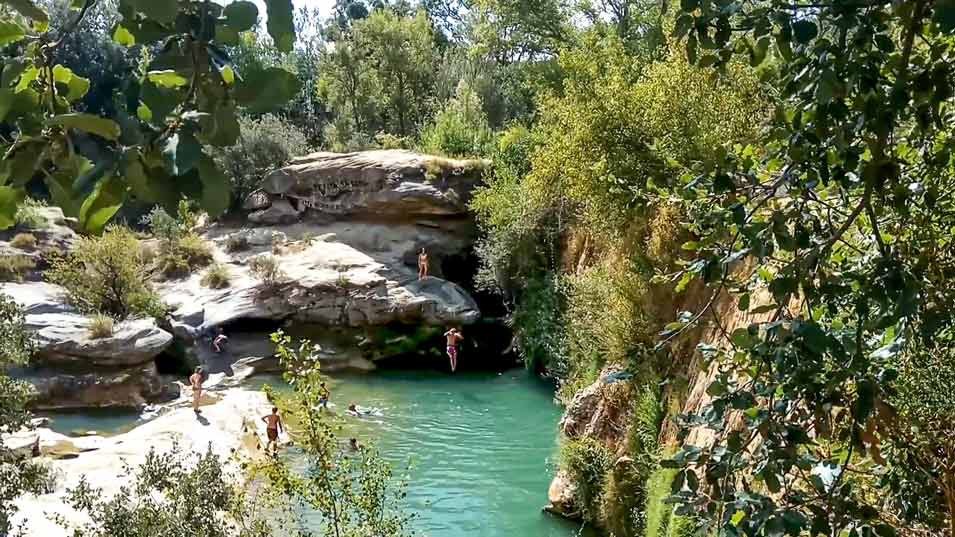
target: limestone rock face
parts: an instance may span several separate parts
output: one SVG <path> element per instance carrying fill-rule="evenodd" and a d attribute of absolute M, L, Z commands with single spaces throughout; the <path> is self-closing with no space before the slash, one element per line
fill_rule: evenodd
<path fill-rule="evenodd" d="M 43 410 L 115 407 L 141 407 L 149 403 L 166 400 L 175 394 L 161 378 L 154 363 L 149 362 L 138 366 L 121 368 L 74 370 L 43 368 L 17 372 L 17 377 L 32 383 L 37 391 L 37 395 L 32 404 L 35 408 Z"/>
<path fill-rule="evenodd" d="M 414 274 L 400 266 L 400 253 L 392 259 L 384 252 L 366 253 L 345 243 L 313 240 L 309 243 L 292 239 L 280 253 L 244 253 L 245 258 L 217 251 L 227 265 L 232 277 L 230 287 L 223 289 L 211 289 L 201 285 L 199 274 L 185 280 L 161 283 L 158 287 L 165 302 L 171 306 L 173 321 L 194 327 L 201 334 L 212 334 L 215 328 L 240 320 L 289 321 L 329 326 L 365 327 L 392 323 L 471 324 L 479 318 L 480 312 L 472 297 L 455 283 L 436 278 L 419 281 Z M 274 255 L 283 274 L 275 285 L 267 286 L 250 272 L 249 263 L 253 256 Z M 295 237 L 295 230 L 289 229 L 285 234 Z"/>
<path fill-rule="evenodd" d="M 15 370 L 16 375 L 33 383 L 39 393 L 34 403 L 38 408 L 74 408 L 108 406 L 139 406 L 162 398 L 165 390 L 152 360 L 171 345 L 174 336 L 158 327 L 153 319 L 136 319 L 117 323 L 111 337 L 91 338 L 89 330 L 90 318 L 78 312 L 65 302 L 63 288 L 43 282 L 24 283 L 8 283 L 0 285 L 0 292 L 9 296 L 24 308 L 26 328 L 34 333 L 36 345 L 34 368 Z"/>
<path fill-rule="evenodd" d="M 286 224 L 296 221 L 299 217 L 299 212 L 292 206 L 288 200 L 279 198 L 272 200 L 268 207 L 252 213 L 248 216 L 249 221 L 254 223 L 267 225 Z"/>
<path fill-rule="evenodd" d="M 334 216 L 366 216 L 407 218 L 414 216 L 440 215 L 444 216 L 465 215 L 470 194 L 487 163 L 480 161 L 455 160 L 419 154 L 403 150 L 379 150 L 343 154 L 318 152 L 293 160 L 291 164 L 268 175 L 263 182 L 263 190 L 273 196 L 273 208 L 278 194 L 292 201 L 299 210 Z"/>
<path fill-rule="evenodd" d="M 569 518 L 575 518 L 579 516 L 579 510 L 575 504 L 575 498 L 578 487 L 577 483 L 564 471 L 562 470 L 557 472 L 550 484 L 548 490 L 548 499 L 549 503 L 545 506 L 545 510 L 555 514 Z"/>
<path fill-rule="evenodd" d="M 597 381 L 575 394 L 560 421 L 559 428 L 566 437 L 571 439 L 583 436 L 599 440 L 616 451 L 625 441 L 629 418 L 626 410 L 614 402 L 622 400 L 629 388 L 625 382 L 613 382 L 614 375 L 619 371 L 615 368 L 611 367 L 604 370 Z"/>

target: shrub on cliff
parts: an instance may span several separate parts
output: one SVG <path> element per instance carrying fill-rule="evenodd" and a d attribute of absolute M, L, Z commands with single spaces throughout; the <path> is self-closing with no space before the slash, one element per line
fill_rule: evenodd
<path fill-rule="evenodd" d="M 249 260 L 249 268 L 251 273 L 262 281 L 265 286 L 271 287 L 277 284 L 284 276 L 277 258 L 270 255 L 260 255 Z"/>
<path fill-rule="evenodd" d="M 35 249 L 37 244 L 37 239 L 35 235 L 28 233 L 17 233 L 10 242 L 10 245 L 15 248 L 29 250 Z"/>
<path fill-rule="evenodd" d="M 61 286 L 66 290 L 69 301 L 80 310 L 87 313 L 101 313 L 121 320 L 131 316 L 162 316 L 164 309 L 158 297 L 149 287 L 146 267 L 143 261 L 138 240 L 133 232 L 127 228 L 111 225 L 101 237 L 81 237 L 70 254 L 52 256 L 50 270 L 45 274 L 47 281 Z"/>
<path fill-rule="evenodd" d="M 220 289 L 230 286 L 231 275 L 226 266 L 218 263 L 213 263 L 207 270 L 201 280 L 201 284 L 207 287 L 215 289 Z"/>
<path fill-rule="evenodd" d="M 598 521 L 600 514 L 600 501 L 603 495 L 609 473 L 614 463 L 613 453 L 599 440 L 584 436 L 583 437 L 567 440 L 560 446 L 559 461 L 559 466 L 562 470 L 566 471 L 577 485 L 577 491 L 574 500 L 584 519 L 593 522 Z"/>
<path fill-rule="evenodd" d="M 4 255 L 0 256 L 0 281 L 13 282 L 21 282 L 25 273 L 29 270 L 35 268 L 35 261 L 26 255 Z"/>
<path fill-rule="evenodd" d="M 20 204 L 15 215 L 16 223 L 18 227 L 28 229 L 40 229 L 45 227 L 48 223 L 46 219 L 39 212 L 40 209 L 46 206 L 45 202 L 28 197 Z"/>
<path fill-rule="evenodd" d="M 273 115 L 267 114 L 256 119 L 252 119 L 244 116 L 239 118 L 242 135 L 237 144 L 219 151 L 215 158 L 232 183 L 234 200 L 241 200 L 258 187 L 262 179 L 265 175 L 289 162 L 292 158 L 304 155 L 311 151 L 306 134 L 297 127 Z"/>
<path fill-rule="evenodd" d="M 88 328 L 91 339 L 97 339 L 110 337 L 114 332 L 114 320 L 109 316 L 100 314 L 92 315 Z"/>

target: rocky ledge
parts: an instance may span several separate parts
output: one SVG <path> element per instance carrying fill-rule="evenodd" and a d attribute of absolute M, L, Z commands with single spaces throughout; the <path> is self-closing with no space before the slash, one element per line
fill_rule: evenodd
<path fill-rule="evenodd" d="M 116 324 L 112 336 L 93 338 L 89 329 L 91 318 L 78 312 L 66 302 L 63 289 L 55 285 L 41 282 L 0 284 L 0 290 L 23 307 L 27 329 L 34 333 L 36 346 L 35 360 L 31 367 L 14 370 L 14 374 L 33 383 L 39 393 L 33 405 L 42 409 L 99 406 L 137 406 L 163 398 L 166 391 L 152 360 L 172 344 L 174 336 L 158 327 L 153 319 L 135 319 Z"/>
<path fill-rule="evenodd" d="M 247 202 L 246 207 L 254 212 L 249 216 L 250 221 L 258 223 L 289 223 L 306 214 L 317 214 L 338 219 L 350 216 L 405 219 L 423 216 L 457 216 L 467 213 L 467 203 L 488 162 L 476 160 L 454 160 L 402 150 L 378 150 L 343 154 L 320 152 L 295 159 L 289 165 L 275 171 L 265 178 L 261 191 Z"/>
<path fill-rule="evenodd" d="M 44 536 L 73 534 L 68 529 L 83 523 L 83 517 L 62 502 L 66 490 L 77 485 L 81 477 L 102 488 L 107 496 L 115 494 L 120 486 L 130 483 L 123 462 L 134 468 L 143 463 L 150 447 L 163 454 L 177 448 L 186 454 L 201 454 L 210 449 L 226 462 L 226 472 L 241 480 L 239 460 L 257 457 L 262 453 L 260 442 L 264 435 L 264 423 L 257 418 L 267 413 L 269 405 L 263 393 L 235 389 L 213 394 L 203 400 L 202 415 L 199 419 L 185 401 L 154 420 L 140 426 L 127 433 L 109 437 L 90 436 L 72 439 L 44 428 L 8 436 L 2 440 L 10 448 L 28 450 L 36 443 L 57 477 L 55 490 L 52 494 L 22 497 L 16 501 L 19 509 L 15 522 L 29 520 L 26 536 Z M 60 517 L 66 527 L 56 521 Z"/>

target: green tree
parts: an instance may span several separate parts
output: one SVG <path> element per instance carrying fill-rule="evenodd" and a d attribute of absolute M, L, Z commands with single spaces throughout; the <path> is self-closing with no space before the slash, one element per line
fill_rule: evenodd
<path fill-rule="evenodd" d="M 452 156 L 484 156 L 489 154 L 493 146 L 493 136 L 483 109 L 481 100 L 477 93 L 462 81 L 455 95 L 436 116 L 433 123 L 425 127 L 421 135 L 421 148 L 427 152 Z"/>
<path fill-rule="evenodd" d="M 186 2 L 170 0 L 142 3 L 119 0 L 119 21 L 112 30 L 113 40 L 124 46 L 143 45 L 150 48 L 142 54 L 139 68 L 126 73 L 114 118 L 74 110 L 91 88 L 90 81 L 56 62 L 58 48 L 70 43 L 88 15 L 96 11 L 97 0 L 77 1 L 69 22 L 51 30 L 48 14 L 29 0 L 2 3 L 4 68 L 0 80 L 0 120 L 2 124 L 0 179 L 0 226 L 8 228 L 27 184 L 40 180 L 67 216 L 76 216 L 87 231 L 100 232 L 129 197 L 174 208 L 182 196 L 199 200 L 208 212 L 218 215 L 229 206 L 228 182 L 202 147 L 233 145 L 239 133 L 236 118 L 237 106 L 258 113 L 274 108 L 298 92 L 301 83 L 289 72 L 275 67 L 240 77 L 222 47 L 237 44 L 238 34 L 254 27 L 259 12 L 253 3 L 241 0 L 224 7 L 210 1 Z M 270 1 L 267 28 L 278 51 L 291 51 L 294 39 L 291 3 Z"/>
<path fill-rule="evenodd" d="M 768 319 L 726 335 L 719 348 L 706 349 L 705 355 L 718 375 L 707 391 L 714 399 L 700 411 L 684 417 L 685 428 L 708 427 L 716 432 L 713 445 L 685 445 L 670 463 L 679 468 L 673 490 L 679 513 L 700 515 L 719 535 L 893 535 L 897 513 L 882 513 L 883 491 L 864 472 L 867 467 L 906 464 L 901 459 L 883 461 L 879 448 L 892 434 L 891 395 L 899 379 L 898 355 L 908 347 L 931 338 L 951 321 L 952 295 L 945 275 L 951 265 L 952 181 L 950 106 L 954 81 L 948 58 L 955 42 L 955 5 L 921 0 L 909 2 L 682 2 L 676 28 L 691 62 L 723 71 L 739 55 L 764 69 L 764 79 L 780 91 L 772 126 L 758 147 L 730 146 L 702 158 L 677 192 L 694 215 L 690 229 L 697 237 L 683 247 L 698 254 L 682 276 L 684 284 L 697 276 L 710 285 L 710 297 L 684 327 L 702 318 L 725 292 L 738 301 L 738 308 Z M 665 341 L 684 332 L 676 329 Z"/>
<path fill-rule="evenodd" d="M 429 101 L 433 91 L 435 64 L 437 57 L 431 24 L 426 14 L 421 10 L 413 16 L 401 16 L 389 10 L 376 10 L 369 17 L 354 24 L 353 36 L 359 49 L 372 64 L 381 95 L 383 127 L 404 137 L 415 133 L 416 126 L 421 124 L 428 114 Z"/>
<path fill-rule="evenodd" d="M 9 297 L 0 294 L 0 381 L 0 434 L 16 433 L 30 427 L 31 414 L 25 408 L 34 393 L 32 386 L 27 383 L 11 378 L 4 373 L 8 367 L 27 365 L 32 357 L 33 341 L 24 325 L 25 318 L 21 308 Z M 0 534 L 8 535 L 15 534 L 11 519 L 17 510 L 13 501 L 22 494 L 30 493 L 39 494 L 52 492 L 52 476 L 46 467 L 31 462 L 24 454 L 14 452 L 4 443 L 0 443 Z"/>

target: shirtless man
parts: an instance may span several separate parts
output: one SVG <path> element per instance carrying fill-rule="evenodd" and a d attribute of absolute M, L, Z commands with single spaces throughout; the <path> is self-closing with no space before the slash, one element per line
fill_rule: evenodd
<path fill-rule="evenodd" d="M 455 372 L 457 363 L 458 342 L 464 339 L 460 331 L 456 328 L 452 328 L 443 334 L 446 336 L 447 347 L 447 351 L 450 361 L 452 373 Z"/>
<path fill-rule="evenodd" d="M 267 451 L 271 446 L 273 452 L 277 451 L 279 434 L 281 433 L 283 428 L 280 416 L 278 414 L 278 408 L 273 406 L 271 414 L 262 417 L 262 420 L 266 423 L 266 427 L 268 442 L 266 447 Z"/>
<path fill-rule="evenodd" d="M 203 373 L 201 367 L 196 367 L 194 374 L 189 377 L 190 384 L 193 392 L 193 406 L 194 412 L 199 413 L 199 403 L 202 391 Z"/>
<path fill-rule="evenodd" d="M 328 408 L 328 404 L 330 396 L 330 392 L 326 385 L 326 384 L 323 380 L 320 384 L 319 393 L 319 408 L 327 410 Z"/>
<path fill-rule="evenodd" d="M 428 255 L 426 252 L 425 248 L 422 247 L 418 255 L 418 267 L 419 271 L 418 275 L 420 280 L 427 278 L 428 274 Z"/>

